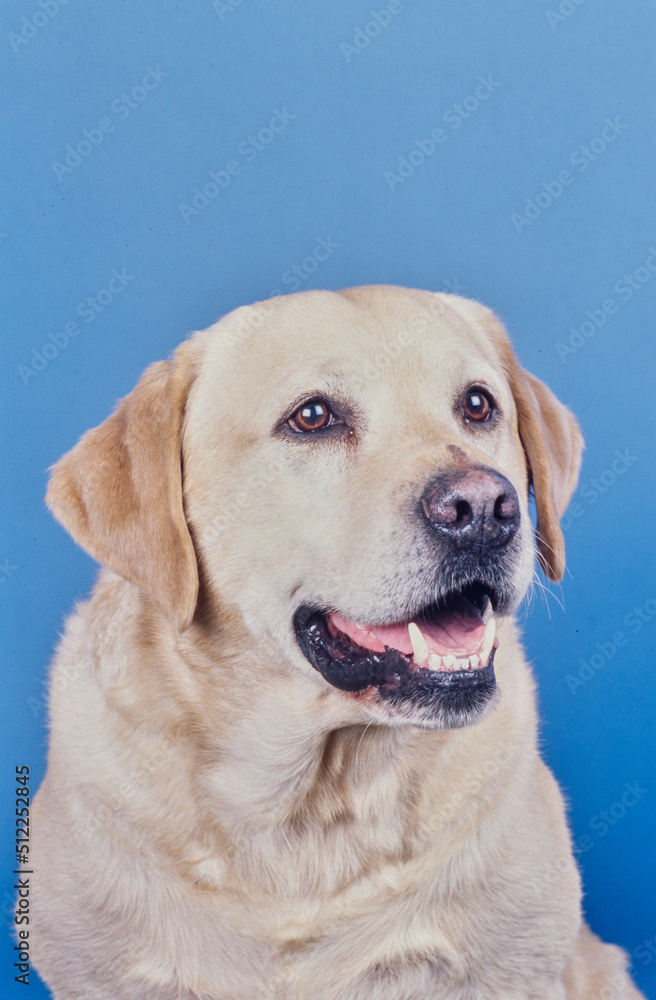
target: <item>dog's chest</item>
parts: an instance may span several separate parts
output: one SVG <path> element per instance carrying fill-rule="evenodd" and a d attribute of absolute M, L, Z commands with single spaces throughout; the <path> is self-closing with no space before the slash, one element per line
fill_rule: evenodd
<path fill-rule="evenodd" d="M 453 1000 L 480 1000 L 494 996 L 510 1000 L 560 1000 L 559 974 L 574 931 L 547 902 L 536 915 L 528 889 L 517 891 L 512 912 L 492 893 L 451 901 L 439 891 L 437 880 L 401 886 L 403 873 L 391 865 L 384 873 L 348 887 L 320 903 L 314 898 L 254 900 L 258 912 L 250 911 L 251 948 L 257 953 L 247 994 L 250 1000 Z M 210 980 L 217 996 L 223 996 L 226 983 Z"/>
<path fill-rule="evenodd" d="M 300 937 L 272 950 L 266 983 L 253 984 L 255 997 L 263 987 L 262 1000 L 408 1000 L 485 1000 L 493 996 L 511 1000 L 560 1000 L 565 996 L 560 980 L 561 956 L 566 947 L 565 941 L 556 941 L 552 931 L 553 952 L 548 955 L 540 945 L 509 943 L 504 933 L 495 933 L 490 925 L 479 937 L 475 931 L 467 941 L 465 935 L 451 935 L 434 926 L 422 930 L 417 924 L 409 931 L 406 913 L 406 927 L 398 926 L 396 933 L 383 925 L 387 922 L 375 916 L 366 921 L 356 919 L 338 931 L 315 937 Z"/>

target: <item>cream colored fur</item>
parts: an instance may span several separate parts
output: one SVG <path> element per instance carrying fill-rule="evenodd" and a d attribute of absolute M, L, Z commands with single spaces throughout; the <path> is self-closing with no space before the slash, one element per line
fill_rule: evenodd
<path fill-rule="evenodd" d="M 460 730 L 429 730 L 381 705 L 371 692 L 356 697 L 329 685 L 300 653 L 290 622 L 300 602 L 316 600 L 362 622 L 398 618 L 435 571 L 421 526 L 408 507 L 431 477 L 455 463 L 492 466 L 514 483 L 522 503 L 521 554 L 515 569 L 514 606 L 518 607 L 533 578 L 534 544 L 528 510 L 529 478 L 537 494 L 540 558 L 554 580 L 562 575 L 564 552 L 558 521 L 575 486 L 582 442 L 574 419 L 544 386 L 518 366 L 499 322 L 483 306 L 450 296 L 377 286 L 340 293 L 308 292 L 238 310 L 185 343 L 172 361 L 153 366 L 113 416 L 54 467 L 48 503 L 74 536 L 106 566 L 91 598 L 72 613 L 52 668 L 49 770 L 35 802 L 33 951 L 37 967 L 59 1000 L 600 1000 L 634 1000 L 640 996 L 625 973 L 625 954 L 599 941 L 581 922 L 580 888 L 559 788 L 538 754 L 533 682 L 512 617 L 501 619 L 495 667 L 500 695 L 482 721 Z M 275 432 L 298 401 L 331 392 L 357 401 L 360 431 L 340 444 L 300 442 Z M 489 384 L 501 405 L 503 424 L 491 435 L 466 427 L 454 412 L 454 395 L 469 382 Z"/>

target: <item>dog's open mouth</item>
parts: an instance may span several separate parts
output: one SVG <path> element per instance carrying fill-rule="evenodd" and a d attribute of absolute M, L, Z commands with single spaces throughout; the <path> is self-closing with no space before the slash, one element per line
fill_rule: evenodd
<path fill-rule="evenodd" d="M 345 691 L 358 692 L 377 686 L 382 696 L 426 701 L 429 695 L 477 690 L 487 700 L 494 691 L 495 681 L 493 662 L 497 645 L 495 617 L 496 597 L 494 589 L 482 582 L 476 582 L 449 594 L 416 613 L 411 620 L 384 625 L 356 623 L 336 612 L 303 606 L 295 614 L 294 625 L 300 648 L 311 664 L 333 685 Z"/>

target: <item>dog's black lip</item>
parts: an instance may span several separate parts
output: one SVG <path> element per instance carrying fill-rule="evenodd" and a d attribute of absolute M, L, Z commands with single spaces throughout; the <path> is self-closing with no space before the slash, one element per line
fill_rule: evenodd
<path fill-rule="evenodd" d="M 494 669 L 494 649 L 487 667 L 473 670 L 449 671 L 432 671 L 423 667 L 417 667 L 412 657 L 386 646 L 383 654 L 360 647 L 350 639 L 347 645 L 329 634 L 326 621 L 326 611 L 315 605 L 302 605 L 294 616 L 293 625 L 299 647 L 308 661 L 333 686 L 348 692 L 361 692 L 370 688 L 378 688 L 381 695 L 393 696 L 397 699 L 407 696 L 424 698 L 431 693 L 455 696 L 458 691 L 487 690 L 491 695 L 496 683 Z M 419 620 L 425 619 L 444 602 L 445 598 L 421 609 L 415 617 Z M 330 657 L 328 646 L 336 650 L 341 647 L 339 657 Z M 482 585 L 481 594 L 490 596 L 489 589 Z"/>

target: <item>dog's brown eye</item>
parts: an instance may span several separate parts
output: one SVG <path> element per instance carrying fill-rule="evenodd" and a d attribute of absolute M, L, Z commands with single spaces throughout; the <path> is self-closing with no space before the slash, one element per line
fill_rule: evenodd
<path fill-rule="evenodd" d="M 334 417 L 328 406 L 322 400 L 312 400 L 297 409 L 288 422 L 292 429 L 298 432 L 309 432 L 322 429 L 328 426 L 334 421 Z"/>
<path fill-rule="evenodd" d="M 489 419 L 492 413 L 493 406 L 492 401 L 488 394 L 480 389 L 472 389 L 467 392 L 464 398 L 463 405 L 463 411 L 466 418 L 478 422 L 483 422 Z"/>

